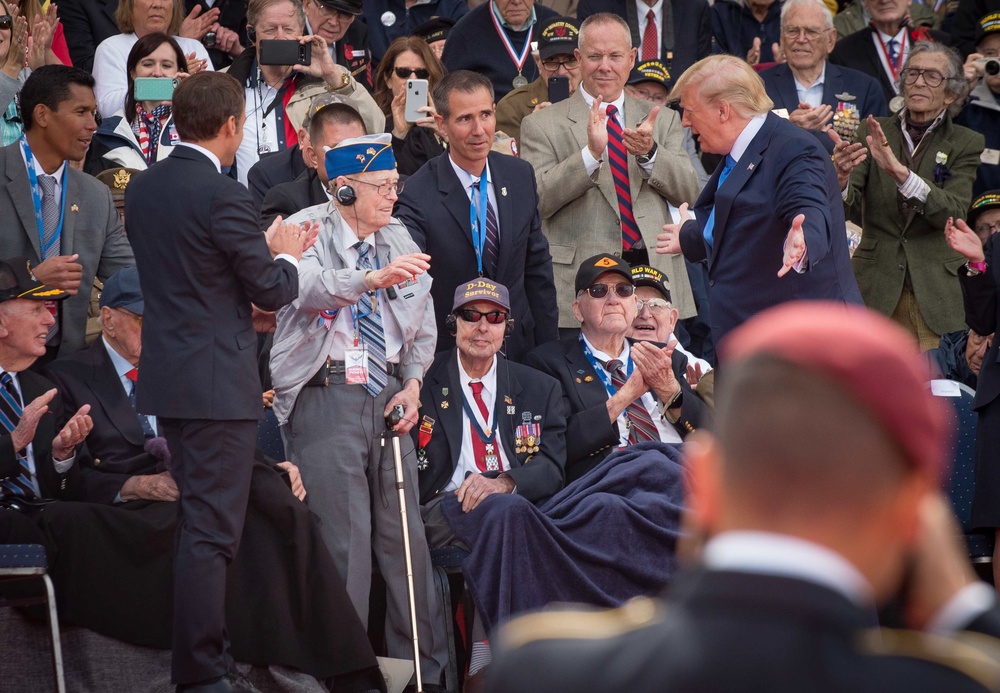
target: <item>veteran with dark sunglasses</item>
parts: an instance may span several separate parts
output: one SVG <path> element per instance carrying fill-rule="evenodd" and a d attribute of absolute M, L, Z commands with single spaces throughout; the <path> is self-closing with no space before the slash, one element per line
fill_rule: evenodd
<path fill-rule="evenodd" d="M 580 324 L 580 334 L 540 346 L 529 354 L 525 363 L 558 379 L 562 386 L 569 413 L 567 423 L 567 482 L 579 478 L 616 449 L 644 441 L 658 441 L 678 444 L 707 419 L 707 408 L 690 387 L 685 379 L 686 358 L 664 344 L 627 340 L 626 335 L 638 311 L 632 270 L 620 257 L 603 253 L 583 261 L 576 275 L 573 313 Z"/>

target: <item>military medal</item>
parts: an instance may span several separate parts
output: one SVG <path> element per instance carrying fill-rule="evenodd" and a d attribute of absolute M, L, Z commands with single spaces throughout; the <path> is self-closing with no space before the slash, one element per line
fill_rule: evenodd
<path fill-rule="evenodd" d="M 490 10 L 489 14 L 495 29 L 517 70 L 518 74 L 513 80 L 512 84 L 514 88 L 519 88 L 528 84 L 528 80 L 524 76 L 522 72 L 531 49 L 531 44 L 534 30 L 534 26 L 530 27 L 520 54 L 515 51 L 509 37 L 500 25 L 497 19 L 495 11 Z"/>
<path fill-rule="evenodd" d="M 432 436 L 435 419 L 425 415 L 422 420 L 418 430 L 417 470 L 420 471 L 427 469 L 428 465 L 425 448 L 429 443 Z"/>
<path fill-rule="evenodd" d="M 856 105 L 850 102 L 840 101 L 838 105 L 837 109 L 833 117 L 833 129 L 842 138 L 846 140 L 853 141 L 856 137 L 858 129 L 860 125 L 860 117 L 858 109 Z"/>
<path fill-rule="evenodd" d="M 889 105 L 890 112 L 894 114 L 902 110 L 905 104 L 905 100 L 901 95 L 897 95 L 890 100 Z"/>
<path fill-rule="evenodd" d="M 513 88 L 519 88 L 528 85 L 528 80 L 519 72 L 512 82 Z"/>
<path fill-rule="evenodd" d="M 486 443 L 485 448 L 486 454 L 485 456 L 486 472 L 495 472 L 500 471 L 499 458 L 496 453 L 496 449 L 494 443 Z"/>

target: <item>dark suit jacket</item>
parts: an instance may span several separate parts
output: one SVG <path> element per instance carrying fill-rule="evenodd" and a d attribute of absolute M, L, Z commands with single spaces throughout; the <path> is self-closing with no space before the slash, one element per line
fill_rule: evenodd
<path fill-rule="evenodd" d="M 692 262 L 707 260 L 713 337 L 717 345 L 728 332 L 757 312 L 782 302 L 799 299 L 828 300 L 862 303 L 850 263 L 843 206 L 834 166 L 814 135 L 771 113 L 721 188 L 717 192 L 721 163 L 695 203 L 697 221 L 686 222 L 679 237 L 685 257 Z M 801 275 L 793 270 L 780 279 L 775 275 L 781 267 L 784 243 L 794 216 L 805 213 L 804 231 L 808 255 L 808 270 Z M 710 251 L 702 235 L 702 226 L 715 205 L 714 243 Z"/>
<path fill-rule="evenodd" d="M 1000 644 L 982 635 L 975 641 L 926 636 L 922 633 L 876 629 L 870 613 L 834 590 L 813 582 L 764 574 L 704 570 L 678 575 L 665 600 L 647 600 L 609 612 L 549 614 L 543 630 L 527 617 L 509 626 L 508 648 L 500 648 L 494 659 L 488 693 L 565 693 L 585 690 L 589 693 L 673 693 L 682 691 L 795 693 L 808 690 L 817 693 L 906 691 L 919 692 L 963 692 L 996 690 Z M 999 634 L 995 608 L 972 623 L 968 630 L 995 637 Z M 968 666 L 966 656 L 983 662 L 984 670 Z M 594 638 L 596 630 L 609 635 Z"/>
<path fill-rule="evenodd" d="M 218 21 L 220 25 L 238 34 L 241 44 L 245 47 L 249 45 L 246 33 L 247 22 L 246 15 L 248 0 L 219 0 L 214 3 L 214 7 L 221 9 Z M 216 70 L 220 70 L 233 63 L 233 58 L 225 52 L 214 48 L 207 48 L 209 55 Z M 185 16 L 197 5 L 201 5 L 203 14 L 208 8 L 208 4 L 202 0 L 184 0 L 183 9 Z"/>
<path fill-rule="evenodd" d="M 63 28 L 73 65 L 89 72 L 92 70 L 96 47 L 107 38 L 121 33 L 115 18 L 119 0 L 64 0 L 58 4 L 58 15 Z"/>
<path fill-rule="evenodd" d="M 297 297 L 298 279 L 296 267 L 284 260 L 273 261 L 260 233 L 249 194 L 238 182 L 219 174 L 206 156 L 190 147 L 178 146 L 167 159 L 131 179 L 125 203 L 145 303 L 137 403 L 143 413 L 182 419 L 259 419 L 262 413 L 260 379 L 257 374 L 256 335 L 251 322 L 251 302 L 266 310 L 275 310 Z"/>
<path fill-rule="evenodd" d="M 308 168 L 292 181 L 277 184 L 267 191 L 262 204 L 260 214 L 260 227 L 262 231 L 267 229 L 275 218 L 279 215 L 286 219 L 297 212 L 314 205 L 327 203 L 329 199 L 324 191 L 322 183 L 314 169 Z"/>
<path fill-rule="evenodd" d="M 827 62 L 822 102 L 836 110 L 839 102 L 843 100 L 836 95 L 847 93 L 857 98 L 850 102 L 857 106 L 861 120 L 870 115 L 881 117 L 888 114 L 887 105 L 880 86 L 874 78 L 857 70 L 843 67 Z M 790 113 L 798 108 L 799 100 L 794 77 L 787 64 L 779 64 L 760 72 L 767 94 L 774 102 L 774 109 L 785 109 Z"/>
<path fill-rule="evenodd" d="M 584 354 L 578 337 L 570 337 L 559 341 L 542 345 L 529 354 L 525 361 L 527 365 L 556 378 L 561 384 L 568 414 L 567 425 L 567 450 L 566 473 L 567 483 L 577 479 L 599 463 L 617 448 L 620 438 L 617 422 L 609 422 L 606 405 L 609 398 L 603 383 Z M 683 389 L 683 402 L 679 419 L 673 426 L 682 437 L 708 423 L 708 408 L 689 386 L 686 379 L 687 356 L 675 351 L 671 364 L 675 376 Z"/>
<path fill-rule="evenodd" d="M 296 144 L 283 150 L 263 156 L 253 165 L 248 173 L 248 185 L 252 198 L 255 211 L 260 212 L 267 193 L 271 188 L 282 183 L 291 182 L 307 170 L 299 144 Z"/>
<path fill-rule="evenodd" d="M 988 271 L 975 276 L 968 276 L 964 268 L 957 270 L 962 293 L 965 313 L 965 321 L 972 330 L 981 335 L 989 335 L 994 333 L 1000 320 L 1000 304 L 997 300 L 998 288 L 1000 284 L 1000 268 L 993 263 L 996 245 L 995 233 L 988 238 L 984 248 Z M 983 358 L 976 388 L 974 407 L 979 410 L 996 400 L 1000 393 L 1000 342 L 995 338 Z"/>
<path fill-rule="evenodd" d="M 511 315 L 515 320 L 514 332 L 507 340 L 507 357 L 518 363 L 534 346 L 557 339 L 558 318 L 550 252 L 537 210 L 537 190 L 532 167 L 523 160 L 491 152 L 488 161 L 496 196 L 500 243 L 497 276 L 491 277 L 510 290 Z M 407 180 L 394 214 L 407 228 L 420 249 L 431 256 L 432 293 L 438 325 L 438 352 L 454 347 L 454 339 L 445 328 L 444 320 L 451 311 L 456 287 L 478 277 L 470 220 L 470 201 L 445 153 L 430 161 Z"/>
<path fill-rule="evenodd" d="M 32 447 L 37 478 L 42 497 L 50 499 L 74 500 L 79 492 L 80 468 L 86 462 L 87 448 L 78 448 L 75 463 L 63 474 L 57 473 L 52 460 L 52 441 L 66 421 L 62 414 L 62 397 L 58 392 L 49 404 L 50 413 L 41 417 L 32 440 Z M 17 374 L 22 400 L 25 406 L 55 386 L 51 381 L 32 371 L 26 370 Z M 0 426 L 0 479 L 16 478 L 21 472 L 20 462 L 17 457 L 10 434 Z"/>
<path fill-rule="evenodd" d="M 496 423 L 505 453 L 512 466 L 508 473 L 515 483 L 517 493 L 533 503 L 555 494 L 563 487 L 566 456 L 566 410 L 558 382 L 542 373 L 498 356 L 497 370 Z M 459 461 L 464 433 L 463 422 L 462 392 L 456 349 L 438 354 L 425 377 L 421 392 L 421 414 L 424 421 L 429 415 L 435 423 L 430 442 L 424 447 L 428 468 L 420 472 L 420 497 L 422 503 L 427 503 L 447 486 Z M 542 424 L 542 434 L 537 442 L 540 449 L 537 453 L 516 453 L 516 427 L 523 423 L 521 414 L 527 414 L 532 423 Z M 412 435 L 419 450 L 419 425 L 412 428 Z M 510 414 L 507 407 L 514 407 L 514 413 Z M 451 406 L 442 406 L 442 402 L 449 402 Z"/>
<path fill-rule="evenodd" d="M 830 62 L 862 72 L 876 78 L 881 86 L 886 104 L 896 95 L 891 82 L 883 67 L 872 35 L 876 30 L 870 25 L 863 29 L 838 40 L 829 57 Z M 925 30 L 934 42 L 950 45 L 950 36 L 943 32 L 921 28 L 910 32 L 911 41 L 921 40 L 920 36 Z"/>
<path fill-rule="evenodd" d="M 359 17 L 350 26 L 341 40 L 336 42 L 335 51 L 335 62 L 349 70 L 352 76 L 370 92 L 374 89 L 372 58 L 368 36 L 368 29 L 363 20 Z M 351 55 L 346 54 L 350 48 Z"/>
<path fill-rule="evenodd" d="M 84 404 L 91 404 L 90 416 L 95 424 L 87 439 L 88 449 L 93 458 L 92 463 L 81 470 L 81 501 L 112 504 L 126 480 L 133 475 L 150 473 L 157 467 L 157 460 L 143 449 L 145 438 L 138 418 L 120 381 L 101 338 L 85 349 L 54 361 L 48 365 L 46 374 L 59 388 L 67 411 L 74 411 Z"/>
<path fill-rule="evenodd" d="M 64 216 L 60 255 L 80 254 L 77 261 L 83 268 L 82 290 L 61 303 L 61 355 L 83 348 L 90 300 L 90 290 L 96 277 L 103 282 L 118 270 L 135 264 L 131 248 L 108 188 L 90 176 L 66 166 L 66 208 Z M 34 267 L 41 261 L 38 229 L 28 175 L 19 142 L 0 149 L 0 247 L 0 255 L 7 257 L 24 256 Z"/>
<path fill-rule="evenodd" d="M 676 80 L 689 66 L 712 53 L 712 34 L 710 8 L 706 0 L 665 0 L 664 10 L 668 9 L 661 24 L 661 53 L 660 60 L 666 64 L 671 75 Z M 576 16 L 580 22 L 592 15 L 601 12 L 613 13 L 625 19 L 631 31 L 633 47 L 638 47 L 641 56 L 642 38 L 639 33 L 639 20 L 635 0 L 580 0 Z M 667 51 L 672 52 L 672 59 L 667 58 Z"/>

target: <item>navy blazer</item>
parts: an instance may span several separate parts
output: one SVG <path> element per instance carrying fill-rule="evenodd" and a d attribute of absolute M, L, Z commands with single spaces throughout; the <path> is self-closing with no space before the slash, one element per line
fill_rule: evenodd
<path fill-rule="evenodd" d="M 73 65 L 88 72 L 92 72 L 96 47 L 107 38 L 121 33 L 116 20 L 118 0 L 62 0 L 58 5 L 58 17 L 63 26 L 65 38 Z"/>
<path fill-rule="evenodd" d="M 513 333 L 507 338 L 505 354 L 517 363 L 535 346 L 558 338 L 558 317 L 552 263 L 548 242 L 542 231 L 537 206 L 537 188 L 532 167 L 525 160 L 490 152 L 488 160 L 496 197 L 500 245 L 496 276 L 491 278 L 507 287 L 510 293 L 511 315 L 515 320 Z M 445 327 L 444 320 L 452 310 L 455 288 L 479 276 L 470 222 L 470 200 L 445 153 L 429 161 L 407 180 L 393 215 L 406 226 L 417 245 L 431 257 L 432 294 L 438 329 L 437 352 L 454 347 L 454 338 Z"/>
<path fill-rule="evenodd" d="M 307 170 L 299 144 L 297 144 L 282 150 L 264 155 L 249 170 L 247 184 L 253 200 L 254 207 L 257 212 L 261 211 L 265 197 L 271 188 L 280 184 L 293 181 Z"/>
<path fill-rule="evenodd" d="M 167 159 L 133 177 L 126 194 L 125 207 L 145 304 L 137 398 L 138 408 L 146 414 L 182 419 L 257 420 L 263 413 L 256 354 L 257 336 L 251 321 L 251 302 L 265 310 L 277 310 L 298 296 L 298 269 L 290 261 L 273 260 L 260 232 L 249 191 L 238 182 L 219 173 L 207 156 L 187 146 L 177 146 Z"/>
<path fill-rule="evenodd" d="M 858 109 L 860 118 L 863 119 L 870 115 L 881 117 L 888 115 L 887 105 L 880 86 L 874 78 L 858 70 L 838 66 L 828 61 L 826 65 L 826 72 L 823 88 L 822 103 L 830 106 L 836 111 L 839 102 L 844 101 L 838 95 L 848 94 L 856 97 L 852 102 Z M 787 64 L 779 64 L 760 72 L 767 94 L 772 100 L 776 109 L 785 109 L 790 113 L 798 108 L 800 102 L 792 72 Z"/>
<path fill-rule="evenodd" d="M 712 34 L 710 8 L 706 0 L 665 0 L 665 6 L 671 10 L 661 23 L 661 54 L 659 58 L 667 67 L 674 80 L 697 61 L 712 54 Z M 641 56 L 642 38 L 639 33 L 639 19 L 635 0 L 580 0 L 577 11 L 577 18 L 581 22 L 591 15 L 603 12 L 615 14 L 626 20 L 632 36 L 632 45 L 638 48 Z M 666 55 L 668 46 L 672 49 L 672 59 L 668 60 Z"/>
<path fill-rule="evenodd" d="M 515 483 L 518 494 L 533 502 L 537 502 L 558 492 L 564 486 L 564 469 L 566 462 L 566 412 L 560 384 L 548 375 L 498 356 L 496 376 L 496 426 L 511 468 L 508 473 Z M 458 463 L 464 437 L 462 388 L 458 367 L 457 353 L 455 349 L 439 353 L 425 377 L 421 392 L 421 422 L 433 420 L 430 439 L 423 449 L 428 468 L 420 472 L 420 500 L 426 504 L 448 485 Z M 542 434 L 537 442 L 539 452 L 516 452 L 516 430 L 525 415 L 534 423 L 541 424 Z M 419 424 L 411 429 L 416 449 L 421 449 Z"/>
<path fill-rule="evenodd" d="M 708 261 L 712 335 L 717 345 L 728 332 L 759 311 L 790 300 L 834 300 L 862 304 L 860 293 L 850 263 L 843 206 L 837 179 L 830 157 L 811 133 L 769 112 L 765 122 L 721 188 L 717 185 L 724 162 L 721 162 L 694 205 L 697 218 L 683 225 L 680 236 L 683 253 L 691 262 Z M 782 264 L 784 242 L 794 216 L 805 213 L 804 231 L 808 255 L 808 270 L 801 275 L 793 270 L 780 279 L 776 275 Z M 715 205 L 714 243 L 710 249 L 703 237 L 702 226 Z"/>
<path fill-rule="evenodd" d="M 871 25 L 839 40 L 828 58 L 830 62 L 862 72 L 876 78 L 882 89 L 887 104 L 896 94 L 892 84 L 881 63 L 879 53 L 871 34 L 876 31 Z M 926 30 L 933 41 L 947 46 L 951 43 L 949 34 L 933 30 Z M 922 30 L 910 31 L 911 41 L 919 41 Z"/>

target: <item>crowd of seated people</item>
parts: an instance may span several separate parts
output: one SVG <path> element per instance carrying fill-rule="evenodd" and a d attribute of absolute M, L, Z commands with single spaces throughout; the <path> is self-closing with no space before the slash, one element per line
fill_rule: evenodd
<path fill-rule="evenodd" d="M 414 661 L 425 691 L 445 691 L 449 652 L 431 556 L 444 547 L 461 547 L 471 606 L 463 633 L 466 690 L 477 691 L 489 675 L 498 629 L 520 612 L 563 600 L 618 607 L 632 597 L 654 597 L 674 580 L 682 534 L 684 455 L 705 458 L 706 432 L 716 428 L 717 370 L 722 405 L 732 406 L 724 351 L 749 334 L 739 325 L 778 304 L 817 297 L 858 304 L 896 324 L 945 376 L 973 386 L 978 417 L 973 525 L 1000 536 L 998 460 L 995 235 L 1000 215 L 1000 6 L 988 0 L 927 4 L 895 0 L 582 1 L 208 0 L 0 0 L 0 541 L 45 545 L 63 619 L 130 644 L 178 651 L 172 619 L 176 535 L 185 533 L 186 451 L 172 435 L 178 414 L 142 414 L 143 380 L 162 383 L 163 324 L 182 325 L 186 315 L 143 312 L 151 291 L 149 230 L 202 208 L 207 234 L 178 253 L 219 252 L 240 277 L 269 257 L 211 229 L 236 228 L 262 238 L 284 277 L 285 302 L 244 287 L 225 317 L 244 327 L 222 345 L 201 327 L 175 327 L 179 342 L 257 362 L 254 408 L 281 436 L 244 457 L 248 498 L 227 564 L 225 658 L 297 668 L 331 691 L 386 690 L 374 655 Z M 194 204 L 204 185 L 155 177 L 191 155 L 203 157 L 233 188 L 204 208 Z M 155 307 L 171 278 L 187 288 L 224 276 L 226 270 L 194 261 L 182 270 L 165 262 L 157 268 Z M 224 126 L 185 138 L 174 98 L 195 93 Z M 238 676 L 195 677 L 173 670 L 178 691 L 257 690 Z M 404 514 L 384 418 L 398 406 Z M 187 289 L 166 305 L 222 310 Z M 978 591 L 972 613 L 990 615 L 996 598 Z M 167 409 L 202 411 L 182 393 Z M 221 113 L 226 98 L 239 100 L 239 113 Z"/>

